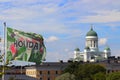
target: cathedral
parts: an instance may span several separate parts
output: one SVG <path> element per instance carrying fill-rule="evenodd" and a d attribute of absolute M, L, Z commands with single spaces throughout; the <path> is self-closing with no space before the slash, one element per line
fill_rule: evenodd
<path fill-rule="evenodd" d="M 93 62 L 102 61 L 107 59 L 107 58 L 111 56 L 111 51 L 109 47 L 107 46 L 103 51 L 99 51 L 98 44 L 98 36 L 96 32 L 94 31 L 92 27 L 91 28 L 87 33 L 85 38 L 86 38 L 85 46 L 86 46 L 84 49 L 84 51 L 80 51 L 79 47 L 78 49 L 77 47 L 74 51 L 74 56 L 73 61 L 79 61 L 88 62 L 86 61 Z"/>

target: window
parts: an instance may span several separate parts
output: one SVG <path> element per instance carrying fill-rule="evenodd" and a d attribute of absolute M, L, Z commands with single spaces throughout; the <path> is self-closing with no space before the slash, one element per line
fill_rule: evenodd
<path fill-rule="evenodd" d="M 39 79 L 42 80 L 42 78 Z"/>
<path fill-rule="evenodd" d="M 42 73 L 42 71 L 40 71 L 40 76 Z"/>
<path fill-rule="evenodd" d="M 56 74 L 58 74 L 58 71 L 56 71 Z"/>
<path fill-rule="evenodd" d="M 50 80 L 50 78 L 47 79 Z"/>
<path fill-rule="evenodd" d="M 48 74 L 50 74 L 50 71 L 48 71 Z"/>
<path fill-rule="evenodd" d="M 92 39 L 91 41 L 91 48 L 92 46 Z"/>
<path fill-rule="evenodd" d="M 96 46 L 96 42 L 94 40 L 94 47 L 96 47 L 95 44 Z"/>

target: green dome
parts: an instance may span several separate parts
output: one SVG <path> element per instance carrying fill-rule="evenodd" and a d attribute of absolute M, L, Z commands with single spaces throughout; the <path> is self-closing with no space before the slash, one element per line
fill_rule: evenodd
<path fill-rule="evenodd" d="M 76 48 L 75 51 L 80 51 L 80 49 L 78 48 Z"/>
<path fill-rule="evenodd" d="M 110 48 L 108 47 L 107 46 L 104 50 L 110 51 Z"/>
<path fill-rule="evenodd" d="M 90 50 L 90 49 L 87 45 L 85 48 L 86 50 Z"/>
<path fill-rule="evenodd" d="M 86 36 L 96 36 L 97 38 L 97 33 L 94 31 L 92 27 L 91 28 L 89 32 L 88 32 Z"/>

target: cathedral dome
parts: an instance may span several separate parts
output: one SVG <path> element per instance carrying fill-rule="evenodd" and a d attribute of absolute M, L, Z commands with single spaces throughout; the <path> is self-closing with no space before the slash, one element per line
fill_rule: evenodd
<path fill-rule="evenodd" d="M 97 38 L 97 33 L 94 31 L 92 27 L 91 28 L 89 32 L 88 32 L 86 36 L 96 36 Z"/>
<path fill-rule="evenodd" d="M 86 50 L 90 50 L 90 49 L 87 45 L 85 48 Z"/>
<path fill-rule="evenodd" d="M 110 51 L 110 48 L 108 47 L 107 46 L 104 50 Z"/>
<path fill-rule="evenodd" d="M 75 51 L 80 51 L 80 49 L 78 48 L 76 48 Z"/>

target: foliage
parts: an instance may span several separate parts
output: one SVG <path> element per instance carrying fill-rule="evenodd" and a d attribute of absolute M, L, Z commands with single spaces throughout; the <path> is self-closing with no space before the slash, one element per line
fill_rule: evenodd
<path fill-rule="evenodd" d="M 74 74 L 74 73 L 78 68 L 79 63 L 75 62 L 76 63 L 71 63 L 63 72 L 63 73 L 67 73 L 68 72 L 72 74 Z"/>
<path fill-rule="evenodd" d="M 98 73 L 97 73 L 93 76 L 93 80 L 106 80 L 106 75 L 100 72 Z"/>
<path fill-rule="evenodd" d="M 107 80 L 120 80 L 120 72 L 113 72 L 115 73 L 111 73 L 107 76 Z"/>
<path fill-rule="evenodd" d="M 96 77 L 98 77 L 96 78 L 103 76 L 104 76 L 103 78 L 104 79 L 100 79 L 103 80 L 104 80 L 106 71 L 107 70 L 103 67 L 97 64 L 87 64 L 81 63 L 83 64 L 76 62 L 75 62 L 71 64 L 64 70 L 64 73 L 67 73 L 68 72 L 75 75 L 75 80 L 93 80 L 95 76 Z M 99 79 L 95 79 L 97 80 L 101 80 Z"/>
<path fill-rule="evenodd" d="M 66 73 L 62 74 L 62 75 L 57 77 L 55 80 L 75 80 L 75 76 L 73 74 L 67 73 Z"/>

